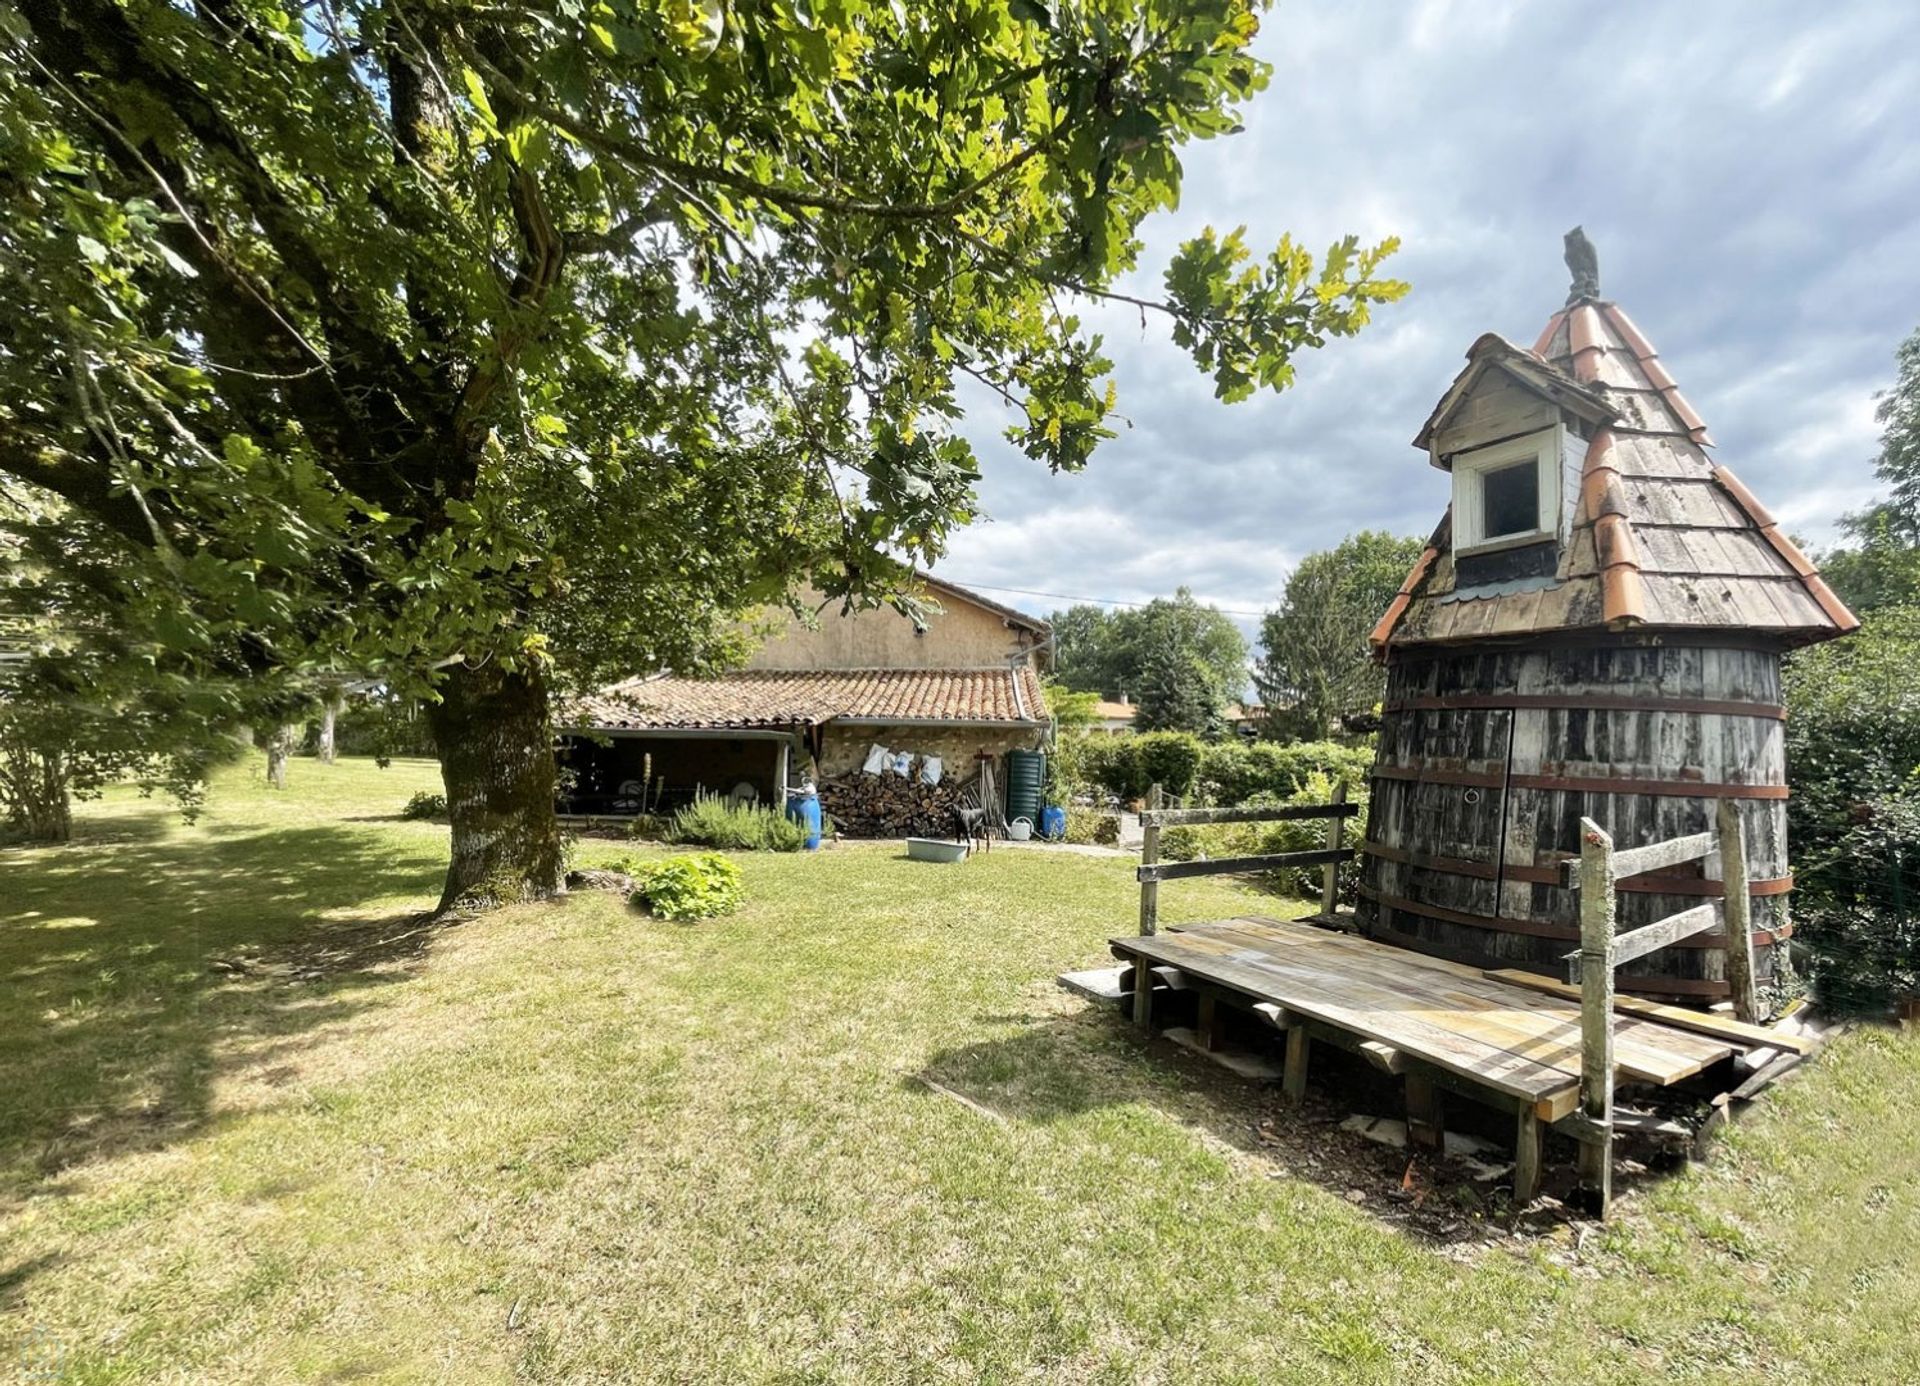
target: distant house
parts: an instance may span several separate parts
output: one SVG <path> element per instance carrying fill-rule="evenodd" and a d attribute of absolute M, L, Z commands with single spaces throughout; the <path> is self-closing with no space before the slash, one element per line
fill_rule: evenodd
<path fill-rule="evenodd" d="M 923 576 L 921 597 L 931 610 L 920 624 L 890 608 L 843 613 L 831 608 L 811 624 L 789 618 L 740 671 L 704 679 L 670 674 L 637 677 L 603 690 L 568 711 L 560 751 L 565 781 L 561 809 L 575 814 L 628 814 L 683 802 L 703 790 L 769 804 L 813 773 L 827 778 L 863 767 L 875 746 L 941 761 L 943 773 L 974 774 L 978 757 L 1041 747 L 1051 726 L 1039 678 L 1050 663 L 1051 628 L 1045 622 L 938 579 Z"/>
<path fill-rule="evenodd" d="M 1093 719 L 1088 728 L 1089 733 L 1113 735 L 1135 731 L 1134 721 L 1137 709 L 1130 701 L 1126 694 L 1122 693 L 1116 701 L 1103 699 L 1094 704 Z"/>

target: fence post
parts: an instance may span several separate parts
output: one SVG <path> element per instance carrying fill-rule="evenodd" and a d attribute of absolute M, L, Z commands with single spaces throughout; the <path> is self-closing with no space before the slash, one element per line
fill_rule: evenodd
<path fill-rule="evenodd" d="M 1726 938 L 1726 971 L 1737 1019 L 1749 1023 L 1759 1023 L 1758 1002 L 1754 972 L 1749 885 L 1739 811 L 1734 801 L 1723 799 L 1717 805 L 1717 826 L 1724 892 L 1724 926 Z"/>
<path fill-rule="evenodd" d="M 1338 902 L 1338 862 L 1328 862 L 1324 868 L 1322 898 L 1322 914 L 1330 922 L 1335 918 Z M 1325 844 L 1330 851 L 1341 848 L 1345 819 L 1337 814 L 1330 819 Z M 1343 779 L 1335 785 L 1331 802 L 1336 807 L 1345 805 L 1347 797 L 1347 782 Z"/>
<path fill-rule="evenodd" d="M 1579 1187 L 1596 1215 L 1604 1218 L 1610 1200 L 1614 1057 L 1613 1032 L 1615 892 L 1612 839 L 1593 819 L 1581 819 L 1580 891 L 1582 1044 L 1581 1049 L 1581 1109 L 1586 1122 L 1578 1150 Z"/>
<path fill-rule="evenodd" d="M 1151 972 L 1143 956 L 1136 963 L 1133 1003 L 1133 1020 L 1137 1025 L 1146 1026 L 1150 1017 Z M 1157 904 L 1158 882 L 1145 880 L 1140 887 L 1139 935 L 1144 937 L 1157 933 Z M 1158 864 L 1160 828 L 1150 820 L 1143 828 L 1141 863 L 1148 866 Z M 1161 786 L 1157 782 L 1150 787 L 1147 804 L 1149 810 L 1158 810 L 1162 800 Z"/>

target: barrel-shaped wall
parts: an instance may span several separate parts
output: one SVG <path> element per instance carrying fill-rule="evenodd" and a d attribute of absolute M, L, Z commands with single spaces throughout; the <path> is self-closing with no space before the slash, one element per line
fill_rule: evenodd
<path fill-rule="evenodd" d="M 1779 652 L 1771 649 L 1638 644 L 1549 646 L 1396 651 L 1389 661 L 1389 685 L 1372 785 L 1359 912 L 1363 930 L 1379 938 L 1464 962 L 1562 974 L 1564 955 L 1578 946 L 1578 895 L 1560 885 L 1560 861 L 1579 853 L 1579 820 L 1590 816 L 1624 849 L 1712 828 L 1718 799 L 1737 803 L 1746 843 L 1757 975 L 1764 986 L 1787 934 L 1786 796 Z M 1626 965 L 1620 972 L 1623 990 L 1700 1000 L 1726 996 L 1722 936 L 1715 930 Z M 1706 861 L 1620 882 L 1618 928 L 1623 932 L 1722 895 L 1717 854 Z"/>

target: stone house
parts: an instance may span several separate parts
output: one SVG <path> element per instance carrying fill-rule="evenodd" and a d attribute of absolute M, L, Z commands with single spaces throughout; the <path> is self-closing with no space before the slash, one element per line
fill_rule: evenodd
<path fill-rule="evenodd" d="M 742 670 L 705 678 L 666 674 L 638 677 L 607 688 L 569 711 L 559 749 L 565 780 L 561 810 L 572 814 L 627 814 L 675 805 L 705 791 L 771 804 L 789 787 L 862 768 L 875 746 L 941 760 L 942 772 L 971 776 L 981 755 L 1002 759 L 1009 750 L 1041 748 L 1051 727 L 1039 679 L 1052 662 L 1049 624 L 943 580 L 923 575 L 919 594 L 928 614 L 918 622 L 890 608 L 843 613 L 831 607 L 810 623 L 785 616 Z"/>

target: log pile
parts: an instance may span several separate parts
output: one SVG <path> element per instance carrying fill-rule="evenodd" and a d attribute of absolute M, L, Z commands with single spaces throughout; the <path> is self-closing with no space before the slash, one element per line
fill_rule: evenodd
<path fill-rule="evenodd" d="M 817 787 L 823 811 L 831 817 L 840 835 L 853 838 L 889 838 L 909 836 L 954 837 L 956 820 L 954 813 L 966 785 L 949 777 L 936 786 L 926 785 L 916 776 L 911 779 L 893 774 L 874 775 L 856 771 L 822 781 Z"/>

